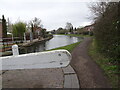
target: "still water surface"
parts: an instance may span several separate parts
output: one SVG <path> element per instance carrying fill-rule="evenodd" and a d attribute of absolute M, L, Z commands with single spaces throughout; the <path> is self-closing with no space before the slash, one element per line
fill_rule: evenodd
<path fill-rule="evenodd" d="M 23 53 L 28 53 L 39 52 L 52 49 L 57 48 L 63 46 L 69 45 L 80 41 L 84 38 L 80 37 L 74 37 L 63 35 L 54 35 L 53 38 L 48 41 L 40 43 L 35 44 L 32 46 L 24 48 L 24 50 L 20 50 L 22 54 Z"/>

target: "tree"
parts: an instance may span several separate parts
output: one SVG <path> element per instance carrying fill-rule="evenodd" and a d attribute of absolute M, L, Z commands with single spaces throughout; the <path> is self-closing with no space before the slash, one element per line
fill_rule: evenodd
<path fill-rule="evenodd" d="M 93 15 L 92 19 L 93 18 L 95 20 L 96 20 L 102 16 L 104 16 L 104 12 L 106 11 L 106 7 L 108 6 L 108 2 L 95 2 L 89 5 L 89 9 L 90 9 Z M 99 1 L 100 1 L 101 0 L 99 0 Z"/>
<path fill-rule="evenodd" d="M 119 30 L 120 28 L 120 2 L 119 0 L 118 7 L 118 21 L 117 22 L 118 26 L 117 26 Z M 120 33 L 120 30 L 119 31 Z"/>
<path fill-rule="evenodd" d="M 97 46 L 99 51 L 103 54 L 112 59 L 111 61 L 115 63 L 116 62 L 119 60 L 120 60 L 119 58 L 120 46 L 120 35 L 118 35 L 119 31 L 120 31 L 118 27 L 117 28 L 118 24 L 117 22 L 120 22 L 118 21 L 119 17 L 118 15 L 119 7 L 119 3 L 117 2 L 106 2 L 105 6 L 103 7 L 103 3 L 101 2 L 99 2 L 99 5 L 101 5 L 101 7 L 98 8 L 98 5 L 96 8 L 97 8 L 99 9 L 94 9 L 95 7 L 93 6 L 94 8 L 93 7 L 93 11 L 96 12 L 94 13 L 99 12 L 98 10 L 102 8 L 104 8 L 103 10 L 104 12 L 101 11 L 103 13 L 99 13 L 98 16 L 95 21 L 94 33 L 96 41 Z"/>
<path fill-rule="evenodd" d="M 66 28 L 68 31 L 69 29 L 69 32 L 73 33 L 73 25 L 71 23 L 67 22 L 66 25 L 65 29 Z"/>
<path fill-rule="evenodd" d="M 28 27 L 31 27 L 31 30 L 33 34 L 33 38 L 35 35 L 35 29 L 36 31 L 39 27 L 43 28 L 43 24 L 42 26 L 41 21 L 39 18 L 35 17 L 34 19 L 29 22 Z"/>
<path fill-rule="evenodd" d="M 12 32 L 14 37 L 18 37 L 23 38 L 24 34 L 26 30 L 26 24 L 22 22 L 18 22 L 14 24 L 13 27 L 13 32 Z"/>
<path fill-rule="evenodd" d="M 84 28 L 82 27 L 78 28 L 77 29 L 77 33 L 82 34 L 83 34 L 84 30 Z"/>
<path fill-rule="evenodd" d="M 69 30 L 69 29 L 73 28 L 73 25 L 71 23 L 67 22 L 66 25 L 66 27 L 65 28 Z"/>
<path fill-rule="evenodd" d="M 41 20 L 40 19 L 35 17 L 33 21 L 32 22 L 34 27 L 41 27 Z"/>
<path fill-rule="evenodd" d="M 41 35 L 44 39 L 46 36 L 46 29 L 42 29 L 41 34 Z"/>
<path fill-rule="evenodd" d="M 35 29 L 39 27 L 43 28 L 43 24 L 42 26 L 41 21 L 39 18 L 35 17 L 34 19 L 30 21 L 28 25 L 30 26 L 34 25 L 33 26 Z"/>
<path fill-rule="evenodd" d="M 34 35 L 34 26 L 35 25 L 31 24 L 31 30 Z"/>
<path fill-rule="evenodd" d="M 76 26 L 74 30 L 77 31 Z"/>
<path fill-rule="evenodd" d="M 72 35 L 73 33 L 73 27 L 71 27 L 69 31 Z"/>
<path fill-rule="evenodd" d="M 7 36 L 7 30 L 6 19 L 5 20 L 4 15 L 2 15 L 2 32 L 3 38 L 6 38 Z"/>
<path fill-rule="evenodd" d="M 63 30 L 63 29 L 64 28 L 60 27 L 57 29 L 58 31 Z"/>
<path fill-rule="evenodd" d="M 7 25 L 8 29 L 8 32 L 12 32 L 12 24 L 9 19 L 8 17 L 8 27 Z"/>

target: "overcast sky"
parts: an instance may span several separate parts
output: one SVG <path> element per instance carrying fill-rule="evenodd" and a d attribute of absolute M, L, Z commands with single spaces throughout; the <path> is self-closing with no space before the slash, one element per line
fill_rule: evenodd
<path fill-rule="evenodd" d="M 88 19 L 91 13 L 88 7 L 89 2 L 88 1 L 90 0 L 87 0 L 83 2 L 80 0 L 61 0 L 0 0 L 0 16 L 2 17 L 3 13 L 5 15 L 5 19 L 6 18 L 10 17 L 9 18 L 12 23 L 16 23 L 15 22 L 20 20 L 28 22 L 28 21 L 33 19 L 35 17 L 40 18 L 44 27 L 45 28 L 49 30 L 58 29 L 56 28 L 63 27 L 64 29 L 66 22 L 71 22 L 75 28 L 76 27 L 88 25 L 92 22 L 90 21 L 92 20 Z"/>

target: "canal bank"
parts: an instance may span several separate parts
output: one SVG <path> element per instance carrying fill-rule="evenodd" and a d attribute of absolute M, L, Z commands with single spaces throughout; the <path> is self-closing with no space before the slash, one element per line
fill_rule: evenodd
<path fill-rule="evenodd" d="M 73 52 L 71 51 L 85 39 L 83 38 L 89 37 L 93 37 L 89 35 L 85 35 L 75 34 L 52 34 L 55 35 L 64 35 L 62 36 L 66 35 L 64 36 L 76 37 L 80 37 L 81 39 L 81 41 L 68 45 L 56 48 L 52 49 L 48 50 L 50 51 L 52 50 L 65 49 L 69 51 L 69 52 Z"/>
<path fill-rule="evenodd" d="M 28 47 L 33 45 L 37 43 L 44 42 L 53 38 L 53 36 L 50 36 L 46 38 L 36 39 L 32 40 L 34 41 L 28 41 L 24 43 L 21 45 L 18 46 L 23 47 Z"/>
<path fill-rule="evenodd" d="M 23 43 L 18 44 L 19 48 L 20 51 L 21 48 L 25 48 L 33 45 L 37 43 L 40 43 L 45 42 L 53 38 L 52 34 L 51 36 L 50 36 L 46 38 L 39 39 L 35 39 L 32 41 L 29 40 Z M 12 49 L 11 51 L 1 52 L 0 56 L 7 56 L 12 55 Z"/>
<path fill-rule="evenodd" d="M 21 49 L 23 50 L 20 50 L 22 54 L 31 53 L 40 52 L 44 51 L 53 50 L 57 48 L 58 50 L 58 48 L 61 49 L 65 49 L 69 51 L 68 49 L 70 48 L 68 47 L 72 48 L 73 44 L 79 43 L 79 42 L 83 40 L 83 38 L 79 37 L 73 37 L 65 35 L 53 35 L 53 38 L 44 42 L 40 43 L 35 43 L 34 45 L 27 47 Z M 58 47 L 63 47 L 66 46 L 65 48 L 60 48 Z M 70 46 L 67 46 L 68 45 Z"/>
<path fill-rule="evenodd" d="M 49 51 L 53 50 L 64 49 L 70 51 L 68 52 L 72 52 L 72 51 L 75 47 L 81 43 L 81 41 L 76 43 L 75 43 L 65 46 L 53 49 L 49 50 Z"/>
<path fill-rule="evenodd" d="M 19 47 L 20 54 L 24 54 L 31 53 L 40 52 L 49 50 L 60 49 L 65 49 L 71 52 L 73 48 L 83 40 L 83 37 L 79 36 L 81 37 L 72 36 L 64 35 L 53 35 L 53 37 L 47 38 L 44 40 L 39 40 L 37 39 L 32 42 L 28 41 L 27 43 L 19 44 L 20 49 Z M 3 55 L 12 55 L 12 52 L 8 52 Z"/>
<path fill-rule="evenodd" d="M 3 87 L 5 88 L 12 87 L 13 89 L 14 85 L 16 87 L 20 87 L 18 86 L 25 88 L 29 87 L 32 88 L 77 88 L 81 87 L 78 85 L 80 85 L 78 80 L 76 72 L 73 70 L 71 66 L 67 66 L 69 67 L 58 69 L 52 69 L 36 70 L 23 70 L 11 71 L 7 71 L 7 72 L 3 74 Z M 67 50 L 67 48 L 72 51 L 76 46 L 77 45 L 79 44 L 81 40 L 74 43 L 63 47 L 66 48 Z M 70 40 L 73 40 L 73 38 L 69 37 Z M 16 78 L 17 75 L 17 78 L 20 78 L 18 79 L 13 79 Z M 22 84 L 24 83 L 28 84 L 26 85 Z M 55 71 L 58 70 L 58 73 Z M 20 81 L 19 82 L 19 83 L 16 82 Z M 61 36 L 56 36 L 59 37 Z M 21 79 L 22 76 L 22 81 Z M 13 75 L 14 72 L 14 76 Z M 27 80 L 26 78 L 27 76 Z M 32 76 L 32 80 L 31 78 Z M 61 50 L 61 47 L 60 48 Z M 6 77 L 8 78 L 5 78 Z"/>

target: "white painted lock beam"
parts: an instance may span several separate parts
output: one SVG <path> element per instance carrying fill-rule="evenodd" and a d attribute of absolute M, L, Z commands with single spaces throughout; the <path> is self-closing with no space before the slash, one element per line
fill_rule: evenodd
<path fill-rule="evenodd" d="M 48 68 L 55 68 L 66 67 L 68 64 L 69 66 L 69 64 L 71 60 L 71 54 L 66 50 L 56 50 L 52 51 L 42 52 L 37 53 L 33 53 L 20 55 L 10 56 L 4 57 L 0 57 L 2 59 L 0 59 L 1 61 L 0 62 L 2 62 L 2 70 L 7 70 L 22 69 L 33 69 Z"/>

